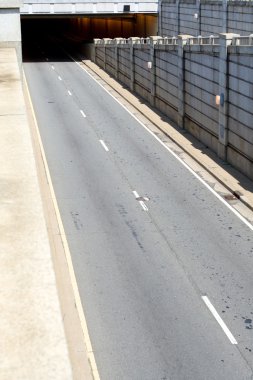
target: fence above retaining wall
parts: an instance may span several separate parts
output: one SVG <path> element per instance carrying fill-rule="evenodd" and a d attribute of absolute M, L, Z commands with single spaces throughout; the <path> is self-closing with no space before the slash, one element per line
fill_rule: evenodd
<path fill-rule="evenodd" d="M 227 160 L 253 180 L 253 86 L 253 35 L 245 36 L 224 33 L 218 36 L 198 37 L 187 35 L 180 35 L 176 37 L 167 37 L 153 36 L 146 38 L 132 37 L 127 39 L 121 38 L 112 39 L 94 40 L 94 59 L 96 63 L 145 99 L 175 122 L 182 128 L 186 129 L 206 145 L 216 152 L 220 157 Z"/>

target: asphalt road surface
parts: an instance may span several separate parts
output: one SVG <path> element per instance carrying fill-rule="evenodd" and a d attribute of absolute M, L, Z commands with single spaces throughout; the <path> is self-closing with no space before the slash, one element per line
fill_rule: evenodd
<path fill-rule="evenodd" d="M 59 49 L 38 43 L 27 47 L 29 59 L 23 64 L 35 110 L 65 230 L 70 248 L 82 303 L 101 380 L 155 380 L 252 379 L 253 357 L 253 274 L 253 247 L 252 230 L 213 194 L 158 141 L 81 68 Z"/>

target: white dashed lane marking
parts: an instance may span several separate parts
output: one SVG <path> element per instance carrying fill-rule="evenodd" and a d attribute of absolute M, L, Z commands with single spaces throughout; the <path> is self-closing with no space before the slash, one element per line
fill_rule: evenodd
<path fill-rule="evenodd" d="M 109 149 L 103 140 L 99 140 L 101 144 L 108 153 Z"/>
<path fill-rule="evenodd" d="M 86 116 L 83 110 L 80 110 L 81 115 L 85 118 L 86 118 Z"/>
<path fill-rule="evenodd" d="M 221 327 L 224 332 L 225 333 L 232 344 L 237 344 L 237 342 L 236 340 L 228 328 L 225 323 L 219 315 L 218 313 L 206 295 L 201 297 L 205 303 L 209 310 L 212 314 L 218 323 Z"/>
<path fill-rule="evenodd" d="M 146 197 L 140 197 L 138 193 L 136 192 L 138 191 L 133 191 L 133 193 L 136 199 L 140 204 L 144 211 L 148 211 L 148 208 L 144 202 L 144 200 L 150 200 Z"/>

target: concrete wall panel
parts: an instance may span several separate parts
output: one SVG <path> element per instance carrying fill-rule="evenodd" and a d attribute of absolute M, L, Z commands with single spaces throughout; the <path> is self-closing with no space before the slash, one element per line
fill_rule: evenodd
<path fill-rule="evenodd" d="M 250 143 L 244 139 L 243 139 L 236 134 L 231 131 L 229 131 L 229 137 L 228 135 L 229 141 L 229 145 L 234 147 L 234 148 L 240 152 L 243 152 L 245 155 L 247 157 L 253 161 L 253 144 Z"/>
<path fill-rule="evenodd" d="M 241 171 L 251 179 L 253 180 L 253 164 L 251 160 L 244 156 L 239 152 L 232 148 L 233 147 L 228 146 L 227 153 L 227 159 L 228 163 L 230 163 L 236 168 L 240 171 Z"/>
<path fill-rule="evenodd" d="M 170 105 L 162 99 L 161 99 L 158 97 L 155 98 L 155 102 L 154 104 L 156 108 L 167 116 L 171 120 L 176 123 L 177 121 L 178 113 L 177 108 L 175 108 Z"/>
<path fill-rule="evenodd" d="M 201 126 L 196 123 L 191 119 L 186 118 L 185 123 L 187 131 L 188 131 L 195 137 L 200 141 L 207 146 L 212 150 L 217 153 L 218 140 L 217 136 L 216 136 L 212 134 Z"/>
<path fill-rule="evenodd" d="M 239 121 L 234 119 L 231 116 L 229 119 L 229 131 L 231 131 L 240 137 L 249 142 L 253 145 L 253 127 L 246 126 Z"/>
<path fill-rule="evenodd" d="M 172 94 L 165 90 L 159 87 L 156 87 L 156 96 L 160 99 L 167 103 L 167 104 L 171 105 L 175 108 L 177 109 L 178 105 L 178 101 L 177 97 L 173 96 Z"/>

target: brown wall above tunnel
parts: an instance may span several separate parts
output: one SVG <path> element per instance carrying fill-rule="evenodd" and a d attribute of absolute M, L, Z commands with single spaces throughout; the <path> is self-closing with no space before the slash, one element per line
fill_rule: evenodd
<path fill-rule="evenodd" d="M 109 38 L 122 37 L 126 38 L 133 36 L 146 37 L 152 35 L 157 35 L 157 15 L 136 14 L 134 15 L 125 16 L 119 17 L 120 16 L 114 17 L 107 16 L 103 17 L 81 17 L 73 18 L 69 19 L 69 32 L 76 34 L 84 40 L 90 41 L 94 38 Z"/>
<path fill-rule="evenodd" d="M 113 38 L 120 37 L 127 38 L 132 36 L 145 37 L 153 35 L 157 35 L 157 15 L 151 14 L 133 14 L 125 15 L 119 15 L 87 16 L 69 17 L 64 16 L 52 17 L 21 17 L 22 37 L 23 44 L 28 39 L 39 39 L 44 36 L 54 36 L 63 37 L 67 40 L 79 42 L 92 42 L 94 38 Z"/>

